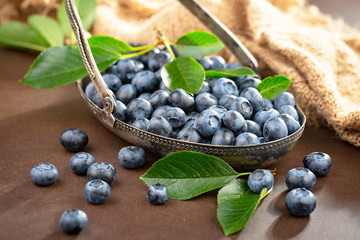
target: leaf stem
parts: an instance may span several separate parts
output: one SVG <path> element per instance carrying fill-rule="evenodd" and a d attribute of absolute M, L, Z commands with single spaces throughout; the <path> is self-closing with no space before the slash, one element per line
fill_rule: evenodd
<path fill-rule="evenodd" d="M 144 50 L 128 54 L 123 55 L 119 54 L 119 60 L 132 58 L 146 53 L 151 51 L 153 48 L 157 46 L 157 43 L 155 43 L 147 46 L 149 47 L 145 49 Z"/>
<path fill-rule="evenodd" d="M 170 43 L 165 36 L 160 28 L 156 28 L 156 30 L 158 33 L 159 43 L 163 43 L 171 56 L 175 61 L 176 57 L 174 53 L 171 48 Z"/>
<path fill-rule="evenodd" d="M 253 172 L 245 172 L 243 173 L 238 173 L 237 177 L 238 176 L 239 177 L 240 176 L 244 176 L 249 175 Z"/>
<path fill-rule="evenodd" d="M 156 46 L 158 43 L 156 43 L 158 42 L 147 45 L 142 46 L 132 47 L 132 50 L 135 52 L 139 51 L 152 47 Z"/>

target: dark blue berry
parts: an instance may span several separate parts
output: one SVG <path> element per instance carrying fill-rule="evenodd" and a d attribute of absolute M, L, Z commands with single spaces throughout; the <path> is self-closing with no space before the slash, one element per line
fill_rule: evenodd
<path fill-rule="evenodd" d="M 143 92 L 145 93 L 141 93 L 138 97 L 138 98 L 142 98 L 149 101 L 150 98 L 152 94 L 148 92 Z"/>
<path fill-rule="evenodd" d="M 85 89 L 85 93 L 90 100 L 93 101 L 93 99 L 95 95 L 97 92 L 95 86 L 94 86 L 93 82 L 89 82 Z"/>
<path fill-rule="evenodd" d="M 152 56 L 154 54 L 160 53 L 160 50 L 157 48 L 153 48 L 150 52 L 143 54 L 139 56 L 139 60 L 147 67 L 148 61 L 151 55 Z"/>
<path fill-rule="evenodd" d="M 226 67 L 226 63 L 224 59 L 220 56 L 214 56 L 209 59 L 211 59 L 213 63 L 212 68 L 212 70 L 219 69 L 225 69 Z"/>
<path fill-rule="evenodd" d="M 307 216 L 313 212 L 315 210 L 316 206 L 316 198 L 312 192 L 304 188 L 297 188 L 292 190 L 286 195 L 285 202 L 286 207 L 293 216 L 302 217 Z"/>
<path fill-rule="evenodd" d="M 131 84 L 124 84 L 124 85 L 120 87 L 118 91 L 116 93 L 116 98 L 125 104 L 127 104 L 137 96 L 137 91 L 135 87 Z"/>
<path fill-rule="evenodd" d="M 139 61 L 132 59 L 126 59 L 118 61 L 117 65 L 116 65 L 118 72 L 120 75 L 123 82 L 128 83 L 130 82 L 130 79 L 127 77 L 132 76 L 127 74 L 129 73 L 136 73 L 143 70 L 144 68 L 144 64 Z"/>
<path fill-rule="evenodd" d="M 138 128 L 145 131 L 147 130 L 147 125 L 148 127 L 149 120 L 145 118 L 140 118 L 136 119 L 134 122 L 133 121 L 131 125 L 134 127 Z"/>
<path fill-rule="evenodd" d="M 111 73 L 107 73 L 102 76 L 105 82 L 109 89 L 115 92 L 121 87 L 122 83 L 120 79 L 117 75 Z"/>
<path fill-rule="evenodd" d="M 284 121 L 287 127 L 288 131 L 288 135 L 289 135 L 297 131 L 300 127 L 300 126 L 299 122 L 294 119 L 291 115 L 287 114 L 282 114 L 278 117 L 280 118 Z"/>
<path fill-rule="evenodd" d="M 213 61 L 209 58 L 202 58 L 198 60 L 197 60 L 202 66 L 204 69 L 205 70 L 211 70 L 213 67 Z"/>
<path fill-rule="evenodd" d="M 77 153 L 71 157 L 70 162 L 70 167 L 76 174 L 83 175 L 87 174 L 87 171 L 90 166 L 94 163 L 95 163 L 95 159 L 91 154 L 84 152 L 79 152 Z"/>
<path fill-rule="evenodd" d="M 226 67 L 227 69 L 231 69 L 243 67 L 241 66 L 243 65 L 238 62 L 231 62 L 233 63 L 229 63 Z"/>
<path fill-rule="evenodd" d="M 169 95 L 169 100 L 170 104 L 174 107 L 178 107 L 180 108 L 187 113 L 193 111 L 195 108 L 195 102 L 194 97 L 193 97 L 188 94 L 182 89 L 174 89 Z"/>
<path fill-rule="evenodd" d="M 218 104 L 218 100 L 215 96 L 210 93 L 204 92 L 206 93 L 201 93 L 196 96 L 195 101 L 195 106 L 197 111 L 200 112 L 201 112 L 206 109 L 214 105 L 216 105 Z"/>
<path fill-rule="evenodd" d="M 172 127 L 170 124 L 164 117 L 160 116 L 157 116 L 150 119 L 147 129 L 147 131 L 163 136 L 168 137 L 172 134 Z"/>
<path fill-rule="evenodd" d="M 88 182 L 85 186 L 84 190 L 85 196 L 88 201 L 93 204 L 101 204 L 105 202 L 110 196 L 110 191 L 111 193 L 110 187 L 108 183 L 100 179 L 95 179 L 97 180 L 92 180 Z"/>
<path fill-rule="evenodd" d="M 246 120 L 251 118 L 251 117 L 253 113 L 253 109 L 249 101 L 245 98 L 241 97 L 237 97 L 236 99 L 231 102 L 229 110 L 234 110 L 239 112 Z"/>
<path fill-rule="evenodd" d="M 151 204 L 156 205 L 161 205 L 166 203 L 168 199 L 167 189 L 166 189 L 165 185 L 158 183 L 151 185 L 148 190 L 146 195 L 147 199 Z"/>
<path fill-rule="evenodd" d="M 285 106 L 281 106 L 278 111 L 281 114 L 288 114 L 292 116 L 296 121 L 299 121 L 299 116 L 297 111 L 293 106 L 287 105 L 283 105 Z"/>
<path fill-rule="evenodd" d="M 126 105 L 120 101 L 118 100 L 116 100 L 116 111 L 113 113 L 115 118 L 121 121 L 125 122 L 126 120 Z"/>
<path fill-rule="evenodd" d="M 153 108 L 154 109 L 155 109 L 161 106 L 166 105 L 168 104 L 169 94 L 167 91 L 163 90 L 157 90 L 150 96 L 149 101 Z"/>
<path fill-rule="evenodd" d="M 316 177 L 313 172 L 306 168 L 300 167 L 296 168 L 294 168 L 288 171 L 287 175 L 286 176 L 286 183 L 287 187 L 291 190 L 297 188 L 301 188 L 303 187 L 309 190 L 311 190 L 315 184 L 316 182 Z"/>
<path fill-rule="evenodd" d="M 258 123 L 262 128 L 264 124 L 268 119 L 273 118 L 279 116 L 279 112 L 277 110 L 273 109 L 269 109 L 269 110 L 260 111 L 256 113 L 255 114 L 253 118 L 256 123 Z"/>
<path fill-rule="evenodd" d="M 172 107 L 168 105 L 163 105 L 165 106 L 161 106 L 154 110 L 151 117 L 152 118 L 159 116 L 165 117 L 166 114 L 169 109 L 172 108 Z"/>
<path fill-rule="evenodd" d="M 247 126 L 245 120 L 242 115 L 238 112 L 234 110 L 229 110 L 223 115 L 222 120 L 222 121 L 226 127 L 235 133 L 238 134 L 242 133 L 247 131 Z"/>
<path fill-rule="evenodd" d="M 149 119 L 152 114 L 153 110 L 153 109 L 149 101 L 146 100 L 141 98 L 136 98 L 132 100 L 131 100 L 127 106 L 126 112 L 128 119 L 133 120 L 137 119 L 138 118 L 147 118 Z"/>
<path fill-rule="evenodd" d="M 233 102 L 237 97 L 233 95 L 223 95 L 219 100 L 219 105 L 223 106 L 224 107 L 228 110 L 230 109 L 231 104 L 232 100 Z"/>
<path fill-rule="evenodd" d="M 186 119 L 186 115 L 184 111 L 181 109 L 177 107 L 173 107 L 169 109 L 165 115 L 165 119 L 169 122 L 173 129 L 178 129 L 182 127 L 185 123 Z"/>
<path fill-rule="evenodd" d="M 291 105 L 289 106 L 295 107 L 295 99 L 293 95 L 291 93 L 287 92 L 282 92 L 284 93 L 280 93 L 275 99 L 274 102 L 274 106 L 276 110 L 279 110 L 282 106 L 287 105 Z"/>
<path fill-rule="evenodd" d="M 245 88 L 241 93 L 240 96 L 245 98 L 249 101 L 253 108 L 253 113 L 255 113 L 261 110 L 263 110 L 264 106 L 263 98 L 260 93 L 256 88 L 248 87 L 249 88 Z"/>
<path fill-rule="evenodd" d="M 275 117 L 276 118 L 271 118 L 266 121 L 263 127 L 263 135 L 265 139 L 267 142 L 272 141 L 286 137 L 288 135 L 288 131 L 287 127 L 285 123 L 281 118 Z"/>
<path fill-rule="evenodd" d="M 57 178 L 58 180 L 59 174 L 57 168 L 53 165 L 49 163 L 41 163 L 32 168 L 32 169 L 30 173 L 30 177 L 34 183 L 40 186 L 46 186 L 51 185 L 56 182 Z"/>
<path fill-rule="evenodd" d="M 235 82 L 240 92 L 241 91 L 245 89 L 245 88 L 250 87 L 256 88 L 256 87 L 261 81 L 261 80 L 253 76 L 242 76 L 244 77 L 239 77 L 235 79 Z"/>
<path fill-rule="evenodd" d="M 247 133 L 248 132 L 255 134 L 256 136 L 261 137 L 262 135 L 261 126 L 255 122 L 251 120 L 246 120 L 247 129 Z"/>
<path fill-rule="evenodd" d="M 146 92 L 150 92 L 157 88 L 159 81 L 156 77 L 155 74 L 151 71 L 146 70 L 136 73 L 136 75 L 132 78 L 131 82 L 132 86 L 133 84 L 137 90 L 138 93 Z"/>
<path fill-rule="evenodd" d="M 182 130 L 181 129 L 177 135 L 177 139 L 189 142 L 200 142 L 201 138 L 200 134 L 193 128 L 187 127 L 186 129 L 185 126 Z"/>
<path fill-rule="evenodd" d="M 322 152 L 314 152 L 312 153 L 307 155 L 303 160 L 304 166 L 314 173 L 317 176 L 324 176 L 329 173 L 332 167 L 332 161 L 331 157 L 327 154 Z"/>
<path fill-rule="evenodd" d="M 212 137 L 216 130 L 220 129 L 221 127 L 221 119 L 218 113 L 213 110 L 209 109 L 208 109 L 201 112 L 195 122 L 195 127 L 198 132 L 204 137 L 208 138 Z"/>
<path fill-rule="evenodd" d="M 154 72 L 158 70 L 159 69 L 161 69 L 163 65 L 167 63 L 172 61 L 172 57 L 171 56 L 168 52 L 163 51 L 159 51 L 161 52 L 153 54 L 149 57 L 148 62 L 148 68 L 152 71 Z"/>
<path fill-rule="evenodd" d="M 88 179 L 91 180 L 100 179 L 110 184 L 115 181 L 116 175 L 116 170 L 113 165 L 105 162 L 100 162 L 92 164 L 88 169 L 87 174 Z"/>
<path fill-rule="evenodd" d="M 198 95 L 202 93 L 211 93 L 212 91 L 210 86 L 208 82 L 204 81 L 202 85 L 202 86 L 197 94 Z"/>
<path fill-rule="evenodd" d="M 249 145 L 260 144 L 260 140 L 259 139 L 255 134 L 247 132 L 245 132 L 238 135 L 235 140 L 235 144 L 233 145 L 240 146 L 244 146 Z"/>
<path fill-rule="evenodd" d="M 60 135 L 60 142 L 63 147 L 67 150 L 73 152 L 78 152 L 86 146 L 88 142 L 88 137 L 86 133 L 86 132 L 81 129 L 77 128 L 68 128 L 63 131 Z"/>
<path fill-rule="evenodd" d="M 88 218 L 85 212 L 81 210 L 77 209 L 72 209 L 65 211 L 61 216 L 60 221 L 60 225 L 64 232 L 65 232 L 69 234 L 77 234 L 85 228 L 87 224 L 88 220 Z"/>
<path fill-rule="evenodd" d="M 272 174 L 269 170 L 263 169 L 257 169 L 250 174 L 247 181 L 249 187 L 251 191 L 258 194 L 261 193 L 262 189 L 266 188 L 268 192 L 273 186 L 274 182 L 274 178 Z"/>
<path fill-rule="evenodd" d="M 233 145 L 233 144 L 235 137 L 234 133 L 230 130 L 226 128 L 222 128 L 215 131 L 215 132 L 212 138 L 211 144 L 214 145 Z"/>
<path fill-rule="evenodd" d="M 233 95 L 238 96 L 239 94 L 239 92 L 235 82 L 227 78 L 219 78 L 215 83 L 212 89 L 213 90 L 213 94 L 219 99 L 224 95 Z"/>
<path fill-rule="evenodd" d="M 146 154 L 143 148 L 136 146 L 128 146 L 123 148 L 122 147 L 118 154 L 118 159 L 121 165 L 126 168 L 133 169 L 139 168 L 143 166 L 145 164 L 146 158 Z"/>
<path fill-rule="evenodd" d="M 273 105 L 272 101 L 268 99 L 263 99 L 264 103 L 263 102 L 264 108 L 264 110 L 268 110 L 274 108 Z"/>
<path fill-rule="evenodd" d="M 214 105 L 208 108 L 209 109 L 213 110 L 219 114 L 220 118 L 224 117 L 223 116 L 227 111 L 228 110 L 224 107 L 220 105 Z"/>
<path fill-rule="evenodd" d="M 110 66 L 104 71 L 107 73 L 117 74 L 118 73 L 117 69 L 116 64 L 114 64 Z"/>

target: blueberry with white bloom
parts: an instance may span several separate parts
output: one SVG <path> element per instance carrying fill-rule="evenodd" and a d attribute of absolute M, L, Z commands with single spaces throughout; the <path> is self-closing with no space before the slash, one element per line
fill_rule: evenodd
<path fill-rule="evenodd" d="M 72 209 L 65 211 L 61 216 L 60 221 L 60 225 L 63 230 L 64 231 L 69 234 L 77 234 L 85 228 L 87 224 L 88 220 L 88 218 L 85 212 L 79 209 Z"/>
<path fill-rule="evenodd" d="M 154 205 L 162 205 L 166 203 L 168 199 L 167 189 L 166 189 L 165 185 L 158 183 L 154 183 L 156 184 L 151 185 L 148 190 L 146 195 L 149 202 Z"/>
<path fill-rule="evenodd" d="M 77 174 L 81 175 L 85 175 L 87 172 L 89 167 L 94 163 L 95 163 L 95 158 L 90 154 L 86 152 L 79 152 L 77 153 L 71 157 L 70 162 L 70 168 Z"/>
<path fill-rule="evenodd" d="M 121 148 L 118 154 L 118 159 L 121 165 L 126 168 L 133 169 L 139 168 L 143 166 L 145 164 L 146 158 L 146 154 L 143 148 L 136 146 L 129 146 Z"/>
<path fill-rule="evenodd" d="M 30 177 L 34 183 L 40 186 L 46 186 L 51 185 L 56 182 L 57 178 L 58 180 L 59 174 L 57 169 L 53 164 L 47 163 L 41 163 L 32 168 L 32 169 L 30 173 Z"/>
<path fill-rule="evenodd" d="M 100 179 L 110 184 L 115 181 L 116 175 L 116 170 L 112 164 L 104 162 L 100 162 L 92 164 L 90 167 L 89 167 L 87 172 L 87 176 L 89 180 Z"/>
<path fill-rule="evenodd" d="M 111 191 L 108 183 L 100 179 L 96 179 L 88 182 L 85 186 L 84 190 L 85 196 L 88 201 L 93 204 L 101 204 L 107 201 L 110 196 Z"/>
<path fill-rule="evenodd" d="M 261 193 L 262 189 L 265 188 L 266 188 L 268 192 L 273 186 L 274 182 L 274 178 L 272 174 L 269 170 L 263 169 L 257 169 L 250 174 L 247 181 L 249 187 L 252 192 L 257 193 Z"/>

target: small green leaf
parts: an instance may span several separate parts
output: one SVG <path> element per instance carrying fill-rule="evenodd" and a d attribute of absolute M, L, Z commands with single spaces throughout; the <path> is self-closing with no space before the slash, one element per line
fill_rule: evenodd
<path fill-rule="evenodd" d="M 223 186 L 229 183 L 237 177 L 238 173 L 233 170 L 226 162 L 214 156 L 187 151 L 173 153 L 159 160 L 143 175 L 140 178 L 149 186 L 158 182 L 165 185 L 167 189 L 169 198 L 173 199 L 182 200 L 189 199 L 209 191 Z"/>
<path fill-rule="evenodd" d="M 280 93 L 287 91 L 287 90 L 291 84 L 292 81 L 288 78 L 284 76 L 280 75 L 275 75 L 272 77 L 268 77 L 264 79 L 258 84 L 256 88 L 261 94 L 263 98 L 269 99 L 273 99 L 277 97 Z"/>
<path fill-rule="evenodd" d="M 200 89 L 203 83 L 205 76 L 204 70 L 200 64 L 192 58 L 188 57 L 179 57 L 173 61 L 164 65 L 161 71 L 161 76 L 165 86 L 171 90 L 178 88 L 182 88 L 188 93 L 197 93 Z"/>
<path fill-rule="evenodd" d="M 50 46 L 62 46 L 64 43 L 64 37 L 62 31 L 58 22 L 53 19 L 52 18 L 40 15 L 32 15 L 28 18 L 28 22 L 31 28 L 33 29 L 48 42 Z"/>
<path fill-rule="evenodd" d="M 218 196 L 218 201 L 217 216 L 220 223 L 226 236 L 230 235 L 242 229 L 246 224 L 250 218 L 263 197 L 265 197 L 269 191 L 265 187 L 260 194 L 256 194 L 251 191 L 248 186 L 246 181 L 238 179 L 236 179 L 228 185 L 224 187 L 219 191 Z"/>
<path fill-rule="evenodd" d="M 5 24 L 0 25 L 0 44 L 10 47 L 40 51 L 44 51 L 50 45 L 45 41 L 33 30 L 28 28 L 23 24 L 19 22 L 10 22 Z"/>
<path fill-rule="evenodd" d="M 96 13 L 96 0 L 75 0 L 75 3 L 81 19 L 81 21 L 85 30 L 86 31 L 90 29 L 95 19 Z M 70 37 L 72 32 L 72 29 L 67 16 L 65 8 L 65 1 L 62 1 L 61 5 L 57 11 L 57 17 L 63 31 L 68 37 Z"/>
<path fill-rule="evenodd" d="M 205 56 L 210 55 L 224 48 L 224 44 L 219 40 L 217 36 L 206 32 L 200 31 L 194 31 L 186 34 L 178 39 L 175 45 L 176 48 L 180 54 L 182 56 L 186 57 L 201 58 Z"/>
<path fill-rule="evenodd" d="M 230 78 L 244 76 L 257 76 L 257 75 L 254 71 L 247 67 L 241 67 L 239 68 L 229 69 L 225 69 L 209 70 L 205 71 L 205 74 L 206 78 L 215 78 L 228 77 Z"/>
<path fill-rule="evenodd" d="M 90 46 L 97 46 L 101 48 L 103 48 L 103 50 L 112 53 L 128 53 L 132 51 L 133 49 L 130 45 L 120 40 L 116 39 L 112 37 L 104 36 L 94 36 L 88 39 L 88 41 Z"/>

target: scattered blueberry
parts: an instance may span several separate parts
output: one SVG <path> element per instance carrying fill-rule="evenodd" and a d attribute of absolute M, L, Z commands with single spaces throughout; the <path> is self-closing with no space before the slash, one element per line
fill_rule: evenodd
<path fill-rule="evenodd" d="M 286 207 L 293 216 L 302 217 L 307 216 L 313 212 L 315 210 L 316 206 L 316 198 L 312 192 L 304 188 L 297 188 L 292 190 L 286 195 L 285 202 Z"/>
<path fill-rule="evenodd" d="M 85 186 L 84 190 L 85 196 L 88 201 L 93 204 L 101 204 L 105 202 L 110 196 L 110 191 L 111 193 L 110 187 L 108 183 L 100 179 L 96 179 L 88 182 Z"/>
<path fill-rule="evenodd" d="M 296 168 L 294 168 L 288 171 L 287 175 L 286 176 L 286 183 L 287 187 L 291 190 L 297 188 L 301 188 L 303 187 L 309 190 L 311 190 L 315 184 L 316 182 L 316 177 L 313 172 L 306 168 L 300 167 Z"/>
<path fill-rule="evenodd" d="M 88 168 L 87 175 L 88 179 L 91 180 L 100 179 L 110 184 L 113 182 L 114 182 L 116 175 L 116 170 L 113 165 L 105 162 L 97 162 L 99 163 L 94 163 Z"/>
<path fill-rule="evenodd" d="M 146 195 L 149 202 L 154 205 L 162 205 L 166 203 L 168 199 L 167 189 L 166 189 L 165 185 L 158 183 L 154 183 L 156 184 L 151 185 L 148 190 Z"/>
<path fill-rule="evenodd" d="M 247 181 L 249 187 L 251 191 L 258 194 L 261 193 L 262 189 L 265 188 L 266 188 L 268 192 L 273 186 L 274 182 L 274 178 L 272 174 L 269 170 L 263 169 L 257 169 L 250 174 Z"/>
<path fill-rule="evenodd" d="M 317 176 L 324 176 L 329 173 L 332 167 L 332 160 L 331 158 L 328 154 L 320 152 L 314 152 L 312 153 L 307 155 L 303 160 L 304 166 L 314 173 Z"/>
<path fill-rule="evenodd" d="M 118 154 L 118 159 L 121 165 L 126 168 L 134 169 L 142 167 L 145 163 L 146 159 L 146 154 L 143 148 L 136 146 L 126 146 L 128 147 L 122 147 Z"/>
<path fill-rule="evenodd" d="M 86 132 L 81 129 L 77 128 L 68 128 L 63 131 L 60 135 L 60 142 L 63 147 L 67 150 L 73 152 L 77 152 L 84 148 L 87 145 L 88 141 L 88 137 L 86 133 Z"/>
<path fill-rule="evenodd" d="M 76 174 L 83 175 L 87 174 L 88 169 L 94 162 L 95 164 L 95 159 L 91 154 L 84 152 L 79 152 L 77 153 L 71 157 L 70 162 L 70 167 Z"/>
<path fill-rule="evenodd" d="M 88 220 L 88 218 L 85 212 L 81 210 L 77 209 L 72 209 L 65 211 L 61 216 L 60 221 L 60 225 L 63 230 L 64 231 L 69 234 L 77 234 L 85 228 L 87 224 Z"/>
<path fill-rule="evenodd" d="M 30 177 L 34 183 L 40 186 L 46 186 L 51 185 L 55 183 L 59 176 L 59 174 L 57 168 L 53 165 L 49 163 L 41 163 L 32 168 L 32 169 L 30 173 Z"/>

